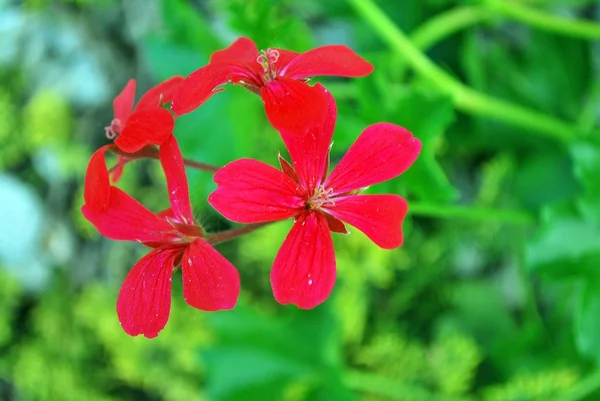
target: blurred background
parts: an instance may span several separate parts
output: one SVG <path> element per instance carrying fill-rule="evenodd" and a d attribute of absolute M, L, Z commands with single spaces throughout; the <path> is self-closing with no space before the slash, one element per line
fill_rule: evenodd
<path fill-rule="evenodd" d="M 21 2 L 0 0 L 0 401 L 213 400 L 341 401 L 350 400 L 461 401 L 600 400 L 600 3 L 587 0 L 328 0 L 30 0 Z M 330 301 L 309 312 L 279 305 L 272 299 L 268 271 L 291 222 L 277 223 L 217 247 L 241 272 L 243 290 L 236 310 L 211 314 L 195 310 L 183 303 L 180 280 L 175 279 L 172 311 L 168 325 L 155 340 L 128 337 L 121 329 L 115 311 L 116 298 L 125 274 L 146 251 L 142 245 L 104 240 L 81 215 L 83 175 L 91 152 L 107 142 L 103 130 L 112 120 L 112 100 L 132 76 L 138 80 L 138 96 L 153 85 L 176 74 L 186 75 L 206 63 L 210 54 L 243 35 L 253 38 L 261 48 L 276 47 L 304 51 L 323 44 L 345 43 L 375 65 L 375 73 L 359 80 L 320 79 L 337 98 L 339 113 L 332 155 L 334 164 L 368 124 L 384 120 L 408 127 L 424 144 L 420 158 L 406 175 L 368 190 L 403 195 L 410 201 L 403 248 L 382 251 L 355 229 L 350 236 L 334 235 L 339 279 Z M 253 157 L 274 165 L 283 145 L 266 120 L 260 99 L 242 88 L 228 87 L 196 111 L 177 120 L 176 134 L 186 158 L 220 165 L 241 157 Z M 119 185 L 155 212 L 169 204 L 163 176 L 156 160 L 132 162 Z M 199 220 L 213 232 L 233 227 L 208 206 L 205 198 L 215 188 L 209 173 L 189 170 L 192 201 Z"/>

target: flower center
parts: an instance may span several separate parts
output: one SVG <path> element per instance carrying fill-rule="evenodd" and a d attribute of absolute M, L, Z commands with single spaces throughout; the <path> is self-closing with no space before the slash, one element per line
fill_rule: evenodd
<path fill-rule="evenodd" d="M 116 118 L 112 120 L 110 125 L 105 127 L 105 133 L 107 138 L 111 140 L 115 139 L 120 133 L 123 127 L 121 121 Z"/>
<path fill-rule="evenodd" d="M 256 61 L 262 66 L 263 70 L 263 77 L 266 82 L 270 81 L 275 79 L 276 75 L 276 70 L 275 66 L 280 56 L 279 50 L 268 48 L 270 49 L 265 50 L 261 50 L 258 55 Z"/>
<path fill-rule="evenodd" d="M 322 186 L 318 186 L 320 187 L 316 188 L 314 194 L 308 198 L 307 203 L 307 208 L 311 210 L 316 210 L 322 207 L 331 207 L 335 206 L 335 201 L 332 199 L 330 197 L 333 192 L 333 188 L 326 189 Z"/>

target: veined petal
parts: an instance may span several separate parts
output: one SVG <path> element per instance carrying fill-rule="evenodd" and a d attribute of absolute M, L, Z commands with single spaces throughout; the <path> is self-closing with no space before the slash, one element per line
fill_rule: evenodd
<path fill-rule="evenodd" d="M 114 143 L 123 151 L 127 153 L 133 153 L 139 151 L 147 145 L 155 145 L 160 146 L 168 138 L 172 135 L 174 124 L 174 118 L 168 110 L 159 108 L 136 111 L 129 117 L 120 135 L 115 139 Z"/>
<path fill-rule="evenodd" d="M 307 212 L 299 216 L 282 245 L 275 259 L 271 274 L 271 282 L 275 299 L 282 304 L 294 304 L 302 309 L 310 309 L 324 302 L 329 296 L 334 286 L 336 278 L 336 266 L 334 250 L 330 232 L 324 214 L 317 212 Z"/>
<path fill-rule="evenodd" d="M 280 170 L 261 162 L 250 159 L 241 159 L 232 162 L 218 170 L 214 176 L 214 180 L 218 185 L 217 189 L 209 196 L 208 201 L 217 211 L 230 220 L 242 223 L 255 223 L 282 220 L 296 215 L 303 205 L 301 192 L 297 183 L 291 178 Z"/>
<path fill-rule="evenodd" d="M 209 62 L 212 64 L 219 63 L 234 64 L 255 62 L 258 55 L 258 49 L 255 43 L 250 39 L 246 37 L 240 37 L 233 42 L 230 46 L 225 49 L 214 52 L 211 56 Z"/>
<path fill-rule="evenodd" d="M 94 225 L 101 235 L 111 239 L 118 240 L 145 242 L 165 241 L 171 238 L 171 233 L 175 232 L 168 222 L 148 210 L 128 194 L 116 187 L 110 187 L 109 202 L 103 209 L 99 210 L 92 207 L 86 203 L 82 208 L 82 212 L 86 219 Z"/>
<path fill-rule="evenodd" d="M 148 109 L 152 109 L 160 107 L 165 104 L 169 103 L 172 99 L 174 94 L 179 88 L 184 79 L 182 76 L 175 76 L 166 80 L 151 88 L 141 97 L 136 106 L 135 110 L 138 111 Z"/>
<path fill-rule="evenodd" d="M 388 123 L 377 123 L 366 128 L 337 165 L 324 184 L 326 188 L 333 188 L 333 194 L 341 194 L 353 190 L 362 188 L 397 177 L 409 168 L 416 159 L 421 149 L 421 142 L 403 127 Z"/>
<path fill-rule="evenodd" d="M 202 239 L 196 239 L 184 252 L 182 260 L 183 293 L 185 301 L 191 306 L 206 311 L 214 311 L 234 308 L 237 301 L 240 288 L 240 277 L 234 266 L 210 245 Z"/>
<path fill-rule="evenodd" d="M 179 146 L 174 136 L 170 136 L 160 147 L 159 156 L 166 177 L 169 194 L 170 203 L 174 214 L 180 222 L 188 224 L 193 224 L 193 217 L 189 194 L 188 183 L 184 163 Z"/>
<path fill-rule="evenodd" d="M 90 209 L 97 211 L 101 211 L 107 207 L 109 203 L 110 193 L 110 187 L 109 176 L 105 161 L 105 152 L 110 145 L 106 145 L 98 149 L 92 156 L 86 170 L 84 190 L 84 197 L 85 205 Z"/>
<path fill-rule="evenodd" d="M 301 184 L 312 194 L 315 188 L 321 184 L 327 172 L 326 170 L 328 163 L 329 151 L 337 117 L 337 110 L 335 101 L 332 95 L 321 85 L 318 84 L 313 88 L 321 91 L 321 101 L 325 101 L 324 116 L 323 121 L 319 124 L 307 127 L 304 134 L 300 135 L 296 132 L 291 132 L 284 129 L 279 131 L 292 160 L 297 176 Z"/>
<path fill-rule="evenodd" d="M 285 131 L 289 134 L 294 135 L 304 135 L 309 129 L 323 125 L 327 115 L 329 99 L 325 94 L 323 90 L 317 87 L 312 87 L 303 82 L 283 77 L 269 82 L 261 88 L 260 94 L 264 103 L 266 114 L 272 126 L 279 131 Z"/>
<path fill-rule="evenodd" d="M 371 74 L 374 69 L 373 65 L 362 58 L 349 48 L 343 45 L 328 45 L 313 49 L 307 52 L 300 54 L 289 62 L 287 66 L 281 71 L 280 75 L 294 79 L 300 79 L 308 77 L 319 76 L 361 77 Z"/>
<path fill-rule="evenodd" d="M 120 120 L 122 124 L 127 120 L 133 109 L 133 104 L 135 96 L 136 86 L 136 79 L 130 79 L 126 85 L 120 93 L 115 98 L 113 102 L 113 106 L 114 118 Z"/>
<path fill-rule="evenodd" d="M 403 242 L 402 224 L 407 213 L 408 206 L 405 199 L 396 195 L 356 195 L 335 199 L 335 206 L 327 207 L 325 210 L 335 217 L 355 227 L 364 233 L 376 244 L 382 248 L 387 249 L 392 249 L 401 246 Z"/>
<path fill-rule="evenodd" d="M 128 274 L 121 288 L 117 302 L 117 312 L 121 325 L 126 333 L 133 337 L 142 334 L 148 338 L 154 338 L 165 326 L 169 318 L 171 303 L 171 289 L 173 266 L 173 262 L 179 251 L 166 248 L 158 248 L 153 250 L 137 262 Z"/>
<path fill-rule="evenodd" d="M 197 70 L 188 76 L 181 84 L 174 96 L 171 103 L 171 109 L 176 115 L 180 115 L 188 113 L 194 110 L 202 104 L 213 95 L 224 89 L 219 87 L 229 82 L 236 83 L 243 81 L 251 85 L 259 86 L 253 70 L 243 65 L 220 63 L 215 64 L 209 64 Z"/>

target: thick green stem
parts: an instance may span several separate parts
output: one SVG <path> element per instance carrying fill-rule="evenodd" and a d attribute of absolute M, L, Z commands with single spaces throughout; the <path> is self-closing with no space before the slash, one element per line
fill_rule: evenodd
<path fill-rule="evenodd" d="M 448 219 L 470 220 L 483 221 L 498 221 L 513 224 L 535 224 L 535 217 L 526 212 L 518 210 L 485 208 L 469 206 L 447 205 L 439 205 L 415 202 L 409 202 L 409 211 L 410 215 Z"/>
<path fill-rule="evenodd" d="M 109 149 L 114 153 L 125 157 L 126 160 L 112 167 L 109 172 L 113 171 L 117 168 L 126 164 L 133 160 L 146 158 L 159 159 L 159 149 L 155 146 L 149 145 L 137 152 L 133 153 L 126 153 L 122 151 L 114 145 Z M 215 173 L 220 167 L 183 158 L 184 164 L 189 167 L 211 173 Z"/>
<path fill-rule="evenodd" d="M 489 7 L 490 11 L 509 17 L 529 26 L 567 36 L 571 36 L 583 39 L 592 40 L 596 40 L 600 39 L 600 25 L 587 21 L 571 20 L 545 13 L 524 5 L 520 4 L 516 1 L 498 0 L 485 0 L 485 4 Z"/>
<path fill-rule="evenodd" d="M 454 8 L 429 20 L 414 31 L 411 35 L 411 39 L 414 45 L 421 50 L 425 50 L 431 47 L 445 38 L 457 32 L 469 27 L 490 19 L 494 15 L 487 7 L 481 6 L 465 6 Z"/>
<path fill-rule="evenodd" d="M 425 56 L 408 38 L 377 6 L 372 0 L 348 0 L 349 4 L 368 22 L 379 35 L 395 52 L 404 57 L 417 73 L 426 78 L 444 93 L 450 95 L 457 109 L 470 114 L 493 118 L 536 133 L 547 136 L 566 142 L 577 134 L 570 124 L 536 111 L 491 97 L 473 90 L 463 84 L 445 72 Z"/>

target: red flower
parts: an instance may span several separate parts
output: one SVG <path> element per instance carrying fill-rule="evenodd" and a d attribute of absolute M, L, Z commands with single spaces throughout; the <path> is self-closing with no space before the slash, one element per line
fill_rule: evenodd
<path fill-rule="evenodd" d="M 136 79 L 131 79 L 113 102 L 114 117 L 110 125 L 105 127 L 106 135 L 109 139 L 113 139 L 117 147 L 124 152 L 131 153 L 137 152 L 147 145 L 160 145 L 171 135 L 174 127 L 174 119 L 170 112 L 161 107 L 170 102 L 175 92 L 183 80 L 182 76 L 175 76 L 161 83 L 150 89 L 140 98 L 134 110 L 133 105 L 136 86 Z M 122 166 L 114 171 L 112 175 L 113 183 L 118 180 L 123 171 L 122 164 L 126 157 L 120 156 L 117 163 Z"/>
<path fill-rule="evenodd" d="M 187 113 L 197 108 L 215 93 L 222 90 L 219 86 L 229 83 L 241 85 L 262 96 L 267 116 L 274 128 L 293 130 L 312 124 L 321 125 L 324 118 L 328 99 L 322 96 L 322 92 L 306 84 L 307 78 L 315 76 L 359 77 L 369 75 L 373 70 L 373 66 L 344 45 L 331 45 L 319 47 L 301 54 L 291 51 L 273 48 L 259 51 L 252 39 L 241 37 L 226 49 L 213 53 L 208 64 L 194 72 L 184 80 L 171 105 L 172 110 L 178 115 Z"/>
<path fill-rule="evenodd" d="M 136 263 L 125 279 L 117 301 L 117 312 L 122 326 L 126 333 L 133 336 L 141 334 L 149 338 L 155 337 L 165 326 L 170 313 L 172 272 L 177 265 L 182 265 L 183 294 L 187 304 L 202 310 L 211 311 L 234 308 L 237 300 L 240 285 L 238 273 L 234 266 L 204 240 L 202 228 L 195 224 L 189 198 L 188 185 L 181 154 L 174 136 L 170 136 L 160 147 L 160 160 L 167 179 L 171 208 L 155 215 L 122 190 L 110 185 L 104 157 L 107 146 L 100 149 L 93 155 L 87 169 L 84 192 L 85 204 L 82 208 L 82 213 L 104 236 L 117 240 L 137 241 L 153 249 Z"/>
<path fill-rule="evenodd" d="M 326 300 L 333 288 L 336 276 L 334 251 L 330 231 L 346 233 L 345 222 L 359 229 L 380 247 L 390 249 L 400 246 L 403 241 L 401 226 L 407 212 L 407 203 L 402 197 L 395 195 L 357 195 L 363 188 L 399 176 L 416 160 L 421 148 L 421 142 L 404 128 L 388 123 L 377 123 L 366 128 L 331 173 L 327 176 L 329 151 L 336 117 L 335 101 L 328 94 L 329 100 L 326 124 L 303 135 L 281 132 L 293 162 L 293 167 L 280 157 L 281 170 L 252 159 L 237 160 L 220 169 L 213 177 L 219 188 L 209 196 L 209 203 L 228 219 L 243 223 L 254 223 L 280 220 L 293 217 L 294 224 L 277 255 L 271 273 L 271 282 L 276 300 L 283 304 L 292 303 L 301 308 L 312 308 Z M 326 91 L 317 84 L 316 89 Z"/>

